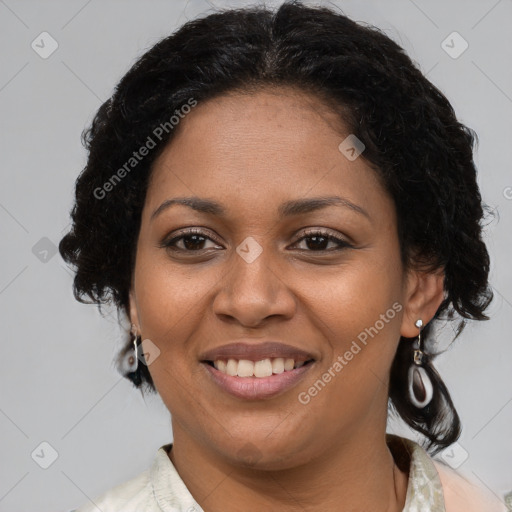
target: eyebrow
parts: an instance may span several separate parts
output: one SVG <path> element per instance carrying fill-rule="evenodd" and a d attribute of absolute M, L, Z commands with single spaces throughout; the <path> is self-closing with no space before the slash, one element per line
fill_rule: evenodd
<path fill-rule="evenodd" d="M 360 206 L 346 199 L 339 196 L 327 196 L 323 197 L 306 198 L 288 201 L 281 204 L 278 208 L 278 214 L 280 218 L 288 217 L 296 215 L 308 213 L 330 206 L 338 206 L 348 208 L 370 219 L 368 212 Z M 226 210 L 222 204 L 212 200 L 192 196 L 190 197 L 178 197 L 164 201 L 152 214 L 150 220 L 152 220 L 164 211 L 174 205 L 183 205 L 202 213 L 224 217 L 226 216 Z"/>

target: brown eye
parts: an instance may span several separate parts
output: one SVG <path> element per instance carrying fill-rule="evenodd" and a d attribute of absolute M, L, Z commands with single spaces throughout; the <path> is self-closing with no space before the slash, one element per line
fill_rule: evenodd
<path fill-rule="evenodd" d="M 220 246 L 202 231 L 193 229 L 193 230 L 184 231 L 168 240 L 164 241 L 160 244 L 160 247 L 178 251 L 189 252 L 199 252 L 203 250 L 211 248 L 204 245 L 209 241 L 213 243 L 215 248 Z"/>
<path fill-rule="evenodd" d="M 312 231 L 307 233 L 295 243 L 306 241 L 306 250 L 315 252 L 326 251 L 340 250 L 347 247 L 352 247 L 349 243 L 342 239 L 331 234 L 331 233 L 323 231 Z M 328 243 L 333 243 L 335 244 L 334 248 L 328 248 Z"/>

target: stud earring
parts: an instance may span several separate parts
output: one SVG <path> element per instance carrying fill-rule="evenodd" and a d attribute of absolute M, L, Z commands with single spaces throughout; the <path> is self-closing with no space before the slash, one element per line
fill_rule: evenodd
<path fill-rule="evenodd" d="M 419 319 L 415 322 L 415 326 L 420 330 L 418 336 L 414 343 L 414 351 L 413 362 L 409 368 L 408 377 L 408 389 L 411 402 L 418 408 L 424 408 L 431 402 L 433 395 L 433 386 L 431 380 L 426 371 L 422 366 L 423 362 L 424 353 L 422 349 L 422 338 L 421 333 L 423 326 L 423 321 Z"/>

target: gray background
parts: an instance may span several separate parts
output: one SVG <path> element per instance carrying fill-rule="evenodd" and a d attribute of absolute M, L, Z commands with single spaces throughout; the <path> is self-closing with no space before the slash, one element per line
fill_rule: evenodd
<path fill-rule="evenodd" d="M 77 303 L 71 293 L 72 276 L 54 249 L 68 226 L 75 179 L 86 161 L 79 134 L 137 57 L 188 19 L 212 11 L 212 6 L 242 6 L 246 2 L 164 1 L 30 1 L 0 0 L 0 104 L 2 125 L 0 195 L 1 254 L 0 301 L 2 348 L 0 360 L 0 511 L 67 511 L 147 469 L 158 447 L 172 440 L 169 413 L 158 396 L 146 399 L 115 371 L 112 360 L 118 348 L 121 334 L 113 309 L 102 319 L 95 307 Z M 437 365 L 453 397 L 464 425 L 462 437 L 443 457 L 463 473 L 475 478 L 501 496 L 512 489 L 512 343 L 512 273 L 510 262 L 512 223 L 511 127 L 512 101 L 512 4 L 510 0 L 452 1 L 401 0 L 381 2 L 336 1 L 351 18 L 377 25 L 398 42 L 451 101 L 461 121 L 476 130 L 481 141 L 475 155 L 483 199 L 501 214 L 487 228 L 487 240 L 492 259 L 491 281 L 497 296 L 490 310 L 493 319 L 469 326 L 450 351 L 439 357 Z M 44 30 L 50 33 L 60 46 L 45 60 L 30 45 Z M 458 58 L 450 57 L 440 44 L 455 30 L 470 44 Z M 51 462 L 52 449 L 41 442 L 49 443 L 59 456 L 46 470 L 39 465 Z M 412 433 L 391 422 L 390 430 L 414 437 Z"/>

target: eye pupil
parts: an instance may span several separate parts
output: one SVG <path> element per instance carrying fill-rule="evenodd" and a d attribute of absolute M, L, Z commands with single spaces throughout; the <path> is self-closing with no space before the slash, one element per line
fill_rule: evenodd
<path fill-rule="evenodd" d="M 204 243 L 205 237 L 204 237 L 200 235 L 194 234 L 192 235 L 188 235 L 183 237 L 183 243 L 186 249 L 198 249 L 201 244 Z M 190 243 L 186 242 L 191 240 L 195 240 L 192 244 L 188 244 Z"/>
<path fill-rule="evenodd" d="M 320 248 L 318 245 L 318 241 L 321 240 L 324 242 L 327 241 L 328 243 L 328 238 L 324 236 L 310 236 L 306 238 L 306 244 L 310 250 L 311 249 L 314 248 L 322 250 L 325 249 L 325 243 L 320 243 Z M 311 243 L 308 241 L 313 240 L 313 247 L 311 247 Z"/>

